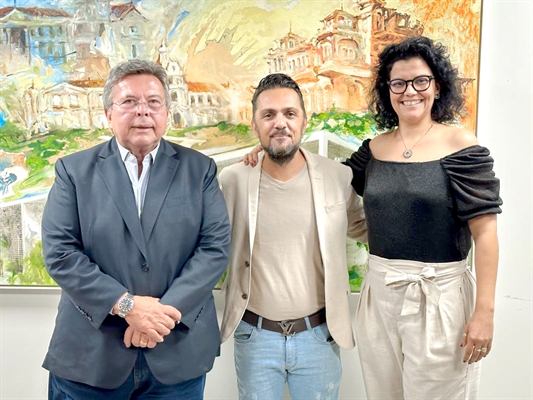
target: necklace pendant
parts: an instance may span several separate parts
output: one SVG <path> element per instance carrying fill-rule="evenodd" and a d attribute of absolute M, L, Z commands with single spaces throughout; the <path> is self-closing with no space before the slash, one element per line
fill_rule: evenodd
<path fill-rule="evenodd" d="M 410 149 L 406 149 L 403 153 L 403 157 L 406 158 L 406 159 L 411 157 L 412 155 L 412 151 Z"/>

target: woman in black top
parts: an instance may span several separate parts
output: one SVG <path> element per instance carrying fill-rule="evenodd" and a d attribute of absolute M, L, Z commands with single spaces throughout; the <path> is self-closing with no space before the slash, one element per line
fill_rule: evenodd
<path fill-rule="evenodd" d="M 389 131 L 364 142 L 346 163 L 354 171 L 353 187 L 363 197 L 368 228 L 370 256 L 369 269 L 364 280 L 356 316 L 356 333 L 368 399 L 476 399 L 479 380 L 479 361 L 490 353 L 492 344 L 495 288 L 498 258 L 498 245 L 495 214 L 500 213 L 499 182 L 492 171 L 493 161 L 487 149 L 478 145 L 476 137 L 467 130 L 448 124 L 456 120 L 463 106 L 456 70 L 452 68 L 444 47 L 424 37 L 413 37 L 387 47 L 380 55 L 370 104 L 379 128 Z M 465 261 L 474 239 L 474 258 L 477 286 Z"/>

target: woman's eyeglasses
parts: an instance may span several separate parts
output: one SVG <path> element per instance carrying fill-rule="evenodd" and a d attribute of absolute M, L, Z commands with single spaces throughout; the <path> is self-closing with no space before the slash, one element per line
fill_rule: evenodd
<path fill-rule="evenodd" d="M 407 88 L 410 82 L 413 88 L 416 92 L 421 92 L 425 91 L 429 88 L 431 81 L 436 77 L 427 75 L 422 75 L 414 78 L 410 80 L 396 79 L 387 82 L 391 92 L 395 94 L 404 94 Z"/>

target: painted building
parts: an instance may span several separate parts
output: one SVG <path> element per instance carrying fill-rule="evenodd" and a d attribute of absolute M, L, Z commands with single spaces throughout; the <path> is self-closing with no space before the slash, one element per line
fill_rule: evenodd
<path fill-rule="evenodd" d="M 422 33 L 423 28 L 418 21 L 412 21 L 410 15 L 397 13 L 395 9 L 386 8 L 383 0 L 359 1 L 360 14 L 349 13 L 342 8 L 334 10 L 321 21 L 322 26 L 316 36 L 308 40 L 299 36 L 290 30 L 288 34 L 276 41 L 277 46 L 269 50 L 267 57 L 270 73 L 281 72 L 292 76 L 301 86 L 308 112 L 323 112 L 329 110 L 333 104 L 336 108 L 359 112 L 366 109 L 366 88 L 370 85 L 371 67 L 375 61 L 378 53 L 382 50 L 386 43 Z"/>
<path fill-rule="evenodd" d="M 180 64 L 168 56 L 169 50 L 164 39 L 155 43 L 162 31 L 152 29 L 158 21 L 149 21 L 132 2 L 117 4 L 110 0 L 85 1 L 81 0 L 60 0 L 66 11 L 52 9 L 7 7 L 0 10 L 0 26 L 4 48 L 9 56 L 22 55 L 27 63 L 32 62 L 31 48 L 37 49 L 39 57 L 57 59 L 52 54 L 66 54 L 56 60 L 65 62 L 68 49 L 73 49 L 68 65 L 68 74 L 61 84 L 45 85 L 32 83 L 25 91 L 21 101 L 22 115 L 21 123 L 33 136 L 58 127 L 101 128 L 106 126 L 101 99 L 105 79 L 111 67 L 123 59 L 140 58 L 156 60 L 168 71 L 171 99 L 171 127 L 177 129 L 199 125 L 209 125 L 224 121 L 232 123 L 249 123 L 252 115 L 249 102 L 253 88 L 232 87 L 232 84 L 208 84 L 204 82 L 187 82 Z M 342 8 L 334 10 L 320 21 L 322 25 L 315 37 L 306 39 L 289 30 L 265 56 L 270 72 L 283 72 L 293 77 L 301 87 L 308 113 L 326 112 L 333 108 L 360 112 L 366 109 L 366 91 L 371 79 L 370 66 L 383 46 L 390 41 L 422 33 L 423 29 L 419 22 L 386 6 L 383 0 L 359 1 L 359 13 L 349 13 Z M 54 37 L 54 43 L 46 46 L 35 38 Z"/>
<path fill-rule="evenodd" d="M 0 8 L 0 53 L 3 58 L 0 62 L 14 64 L 23 63 L 29 66 L 35 62 L 36 56 L 51 65 L 59 65 L 67 62 L 67 57 L 72 55 L 72 45 L 68 37 L 68 27 L 71 15 L 64 11 L 57 9 L 33 7 L 14 7 Z"/>
<path fill-rule="evenodd" d="M 110 5 L 111 0 L 98 0 L 94 1 L 78 0 L 60 0 L 59 8 L 69 10 L 73 16 L 69 25 L 69 34 L 75 48 L 76 54 L 76 60 L 85 59 L 89 58 L 94 49 L 101 47 L 101 37 L 104 33 L 109 23 Z"/>

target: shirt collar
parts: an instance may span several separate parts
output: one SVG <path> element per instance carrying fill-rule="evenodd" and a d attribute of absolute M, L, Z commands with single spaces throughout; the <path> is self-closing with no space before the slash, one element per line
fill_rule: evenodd
<path fill-rule="evenodd" d="M 117 145 L 121 156 L 121 161 L 126 162 L 128 155 L 131 154 L 133 155 L 129 150 L 124 147 L 116 140 Z M 158 150 L 160 146 L 160 142 L 158 142 L 157 146 L 149 153 L 146 155 L 150 154 L 152 158 L 152 163 L 156 161 L 155 160 Z"/>

